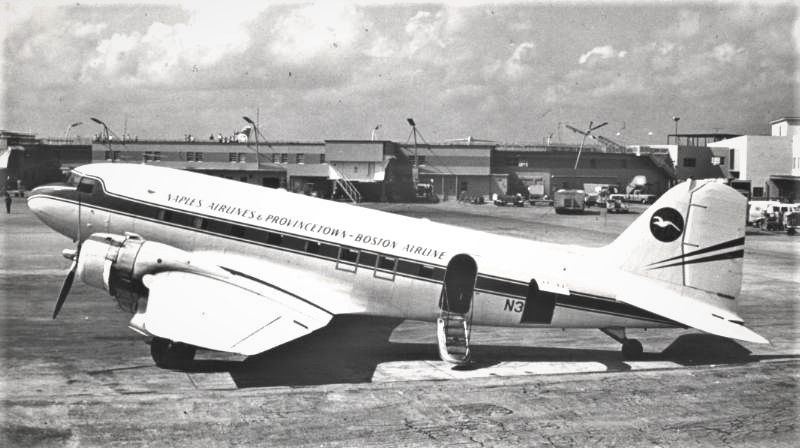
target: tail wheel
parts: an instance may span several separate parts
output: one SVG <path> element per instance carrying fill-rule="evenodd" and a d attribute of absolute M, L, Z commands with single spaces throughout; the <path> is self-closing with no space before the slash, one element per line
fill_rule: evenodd
<path fill-rule="evenodd" d="M 158 337 L 154 337 L 151 342 L 150 347 L 151 355 L 156 365 L 161 368 L 170 369 L 183 370 L 191 367 L 196 351 L 196 347 L 186 344 Z"/>

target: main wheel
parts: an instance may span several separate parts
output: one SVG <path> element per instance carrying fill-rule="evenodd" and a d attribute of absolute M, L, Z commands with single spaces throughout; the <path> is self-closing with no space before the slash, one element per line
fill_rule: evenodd
<path fill-rule="evenodd" d="M 622 350 L 623 358 L 627 360 L 634 360 L 641 359 L 643 352 L 643 346 L 638 340 L 634 339 L 628 339 L 623 342 L 622 346 Z"/>
<path fill-rule="evenodd" d="M 161 368 L 182 370 L 189 368 L 192 364 L 196 349 L 194 346 L 158 337 L 154 337 L 150 345 L 151 355 L 156 365 Z"/>

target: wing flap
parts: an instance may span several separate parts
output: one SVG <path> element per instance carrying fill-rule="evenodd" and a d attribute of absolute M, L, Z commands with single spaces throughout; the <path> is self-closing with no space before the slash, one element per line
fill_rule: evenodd
<path fill-rule="evenodd" d="M 303 336 L 325 326 L 333 315 L 310 301 L 276 288 L 251 289 L 226 281 L 193 273 L 169 271 L 146 277 L 149 293 L 146 307 L 135 314 L 131 321 L 131 327 L 143 332 L 173 340 L 215 350 L 251 355 L 257 354 Z"/>

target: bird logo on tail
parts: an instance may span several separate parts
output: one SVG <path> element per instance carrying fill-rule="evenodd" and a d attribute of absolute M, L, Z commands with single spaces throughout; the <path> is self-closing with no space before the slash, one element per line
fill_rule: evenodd
<path fill-rule="evenodd" d="M 665 242 L 671 242 L 676 240 L 683 233 L 684 227 L 684 221 L 682 215 L 675 209 L 669 207 L 665 207 L 656 211 L 652 216 L 650 222 L 650 231 L 653 236 L 660 241 Z"/>

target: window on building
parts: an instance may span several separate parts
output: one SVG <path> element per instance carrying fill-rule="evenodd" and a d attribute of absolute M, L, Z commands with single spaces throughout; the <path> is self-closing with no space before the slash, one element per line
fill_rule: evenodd
<path fill-rule="evenodd" d="M 238 162 L 238 153 L 232 152 L 230 152 L 229 155 L 229 162 Z"/>
<path fill-rule="evenodd" d="M 119 161 L 120 159 L 120 151 L 113 151 L 113 160 L 115 161 Z"/>
<path fill-rule="evenodd" d="M 418 165 L 425 165 L 426 163 L 426 156 L 422 155 L 418 155 L 417 162 Z"/>
<path fill-rule="evenodd" d="M 730 155 L 730 164 L 729 169 L 731 170 L 735 169 L 734 164 L 734 155 L 735 151 L 736 150 L 732 149 L 730 151 L 729 157 Z"/>
<path fill-rule="evenodd" d="M 295 163 L 300 164 L 304 164 L 304 160 L 305 156 L 303 153 L 299 153 L 295 155 Z"/>
<path fill-rule="evenodd" d="M 288 163 L 288 153 L 281 153 L 280 156 L 280 163 L 284 164 Z"/>
<path fill-rule="evenodd" d="M 247 183 L 248 181 L 248 176 L 242 176 L 238 179 L 242 182 L 243 182 Z"/>
<path fill-rule="evenodd" d="M 717 166 L 724 165 L 725 162 L 725 158 L 721 156 L 712 156 L 711 159 L 711 164 Z"/>
<path fill-rule="evenodd" d="M 192 161 L 200 162 L 203 161 L 203 153 L 201 152 L 187 152 L 186 155 L 186 160 L 191 162 Z"/>
<path fill-rule="evenodd" d="M 320 164 L 325 163 L 325 154 L 320 154 Z"/>
<path fill-rule="evenodd" d="M 112 160 L 112 151 L 105 151 L 105 160 L 110 161 Z"/>
<path fill-rule="evenodd" d="M 271 156 L 271 162 L 274 163 L 278 163 L 279 161 L 279 154 L 277 153 L 272 153 Z"/>
<path fill-rule="evenodd" d="M 686 167 L 695 167 L 696 165 L 696 159 L 694 158 L 684 158 L 683 161 L 683 166 Z"/>
<path fill-rule="evenodd" d="M 764 191 L 763 187 L 753 187 L 752 192 L 752 196 L 758 198 L 763 197 L 764 193 Z"/>
<path fill-rule="evenodd" d="M 354 173 L 358 173 L 358 166 L 356 165 L 354 165 L 353 171 Z"/>
<path fill-rule="evenodd" d="M 143 161 L 145 162 L 156 161 L 160 161 L 161 159 L 161 152 L 159 151 L 145 151 L 143 154 Z"/>
<path fill-rule="evenodd" d="M 519 162 L 519 158 L 515 157 L 507 157 L 505 160 L 506 167 L 507 166 L 514 166 L 514 167 L 518 166 Z"/>

